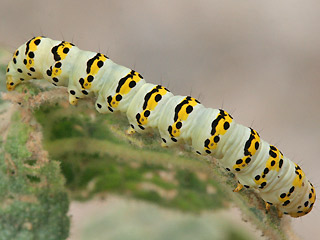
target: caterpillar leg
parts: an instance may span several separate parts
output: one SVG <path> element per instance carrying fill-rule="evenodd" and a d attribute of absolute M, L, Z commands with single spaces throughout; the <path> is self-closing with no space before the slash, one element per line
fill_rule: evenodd
<path fill-rule="evenodd" d="M 71 105 L 75 105 L 77 104 L 79 99 L 83 99 L 84 98 L 89 94 L 86 90 L 82 90 L 81 92 L 77 90 L 76 89 L 76 88 L 72 86 L 70 87 L 69 85 L 68 89 L 69 97 L 69 102 Z"/>
<path fill-rule="evenodd" d="M 105 113 L 109 113 L 112 112 L 108 109 L 108 105 L 106 101 L 102 95 L 100 94 L 99 94 L 96 101 L 95 106 L 96 110 L 100 113 L 105 114 Z"/>
<path fill-rule="evenodd" d="M 71 95 L 69 93 L 69 103 L 72 105 L 76 105 L 78 101 L 79 100 L 75 97 L 77 96 Z"/>
<path fill-rule="evenodd" d="M 68 89 L 69 97 L 69 103 L 72 105 L 76 105 L 78 102 L 78 98 L 79 100 L 80 96 L 77 90 L 76 91 L 74 87 L 70 87 L 69 85 Z"/>
<path fill-rule="evenodd" d="M 266 211 L 269 212 L 271 205 L 270 203 L 266 202 L 265 203 Z"/>
<path fill-rule="evenodd" d="M 162 142 L 161 145 L 161 147 L 166 148 L 168 148 L 168 145 L 166 143 Z"/>
<path fill-rule="evenodd" d="M 237 187 L 232 191 L 234 192 L 239 192 L 244 186 L 242 184 L 238 183 Z"/>
<path fill-rule="evenodd" d="M 131 135 L 135 133 L 137 131 L 133 130 L 135 129 L 130 126 L 126 131 L 127 136 L 128 135 Z"/>
<path fill-rule="evenodd" d="M 282 218 L 283 214 L 284 213 L 279 210 L 278 211 L 278 217 L 281 218 Z"/>

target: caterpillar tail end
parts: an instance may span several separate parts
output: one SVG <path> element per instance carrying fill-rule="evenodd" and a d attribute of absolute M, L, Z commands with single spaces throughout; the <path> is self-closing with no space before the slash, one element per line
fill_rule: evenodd
<path fill-rule="evenodd" d="M 13 79 L 11 75 L 8 75 L 6 78 L 6 87 L 8 91 L 10 91 L 14 90 L 14 89 L 16 85 L 14 83 Z"/>
<path fill-rule="evenodd" d="M 238 183 L 237 187 L 232 191 L 235 192 L 239 192 L 243 187 L 243 185 L 239 183 Z"/>

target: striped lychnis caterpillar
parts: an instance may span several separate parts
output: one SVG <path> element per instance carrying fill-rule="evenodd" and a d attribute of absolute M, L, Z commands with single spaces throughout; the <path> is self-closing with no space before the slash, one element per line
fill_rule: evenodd
<path fill-rule="evenodd" d="M 298 165 L 289 160 L 280 150 L 261 139 L 258 133 L 253 129 L 236 123 L 230 114 L 221 109 L 206 108 L 197 100 L 190 96 L 175 96 L 163 86 L 146 83 L 142 76 L 135 71 L 115 63 L 103 54 L 81 50 L 71 43 L 63 41 L 57 41 L 43 37 L 34 37 L 16 50 L 8 66 L 6 76 L 8 90 L 13 90 L 16 85 L 31 79 L 45 79 L 56 86 L 68 86 L 69 102 L 74 106 L 79 99 L 87 97 L 96 97 L 95 109 L 101 113 L 109 113 L 119 111 L 126 114 L 130 125 L 127 133 L 142 132 L 157 129 L 160 133 L 162 140 L 162 146 L 165 147 L 183 143 L 191 146 L 194 152 L 200 155 L 211 155 L 220 161 L 225 168 L 235 174 L 238 180 L 238 185 L 234 191 L 239 191 L 244 187 L 257 189 L 260 195 L 265 202 L 267 210 L 273 204 L 280 213 L 288 214 L 293 217 L 300 217 L 310 212 L 314 204 L 316 197 L 314 188 Z"/>

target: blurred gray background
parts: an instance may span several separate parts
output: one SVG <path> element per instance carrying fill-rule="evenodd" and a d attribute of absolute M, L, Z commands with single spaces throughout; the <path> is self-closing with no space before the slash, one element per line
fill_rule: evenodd
<path fill-rule="evenodd" d="M 141 0 L 69 1 L 0 0 L 0 46 L 8 48 L 11 52 L 30 38 L 37 35 L 44 35 L 54 39 L 71 41 L 84 50 L 99 51 L 106 54 L 117 63 L 133 68 L 144 76 L 148 82 L 165 84 L 174 94 L 188 95 L 190 93 L 208 107 L 223 108 L 232 114 L 236 121 L 259 131 L 262 138 L 279 147 L 283 153 L 302 166 L 308 177 L 314 184 L 318 193 L 320 193 L 319 159 L 320 113 L 319 105 L 320 101 L 320 2 L 316 0 L 304 1 L 294 0 L 274 1 L 276 0 L 260 1 L 250 0 L 246 1 L 228 0 L 221 1 L 205 0 L 191 1 L 181 0 L 145 1 Z M 319 239 L 320 233 L 319 225 L 320 221 L 319 201 L 312 212 L 303 218 L 292 220 L 296 230 L 303 239 Z"/>

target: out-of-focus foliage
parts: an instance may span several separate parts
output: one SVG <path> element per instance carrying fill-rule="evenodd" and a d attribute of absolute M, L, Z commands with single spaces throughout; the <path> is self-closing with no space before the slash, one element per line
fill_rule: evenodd
<path fill-rule="evenodd" d="M 46 106 L 39 109 L 36 113 L 38 121 L 42 124 L 45 137 L 45 145 L 54 159 L 61 159 L 61 165 L 62 171 L 66 177 L 68 188 L 72 190 L 73 196 L 78 199 L 86 199 L 98 193 L 111 192 L 129 195 L 163 205 L 189 211 L 199 211 L 203 209 L 217 209 L 226 207 L 228 196 L 217 181 L 211 177 L 210 171 L 206 170 L 205 166 L 190 156 L 181 156 L 174 150 L 165 150 L 157 148 L 158 142 L 154 136 L 150 136 L 146 143 L 138 137 L 140 144 L 144 144 L 144 148 L 138 148 L 127 141 L 126 137 L 115 136 L 115 134 L 121 134 L 122 130 L 113 128 L 114 134 L 110 127 L 114 119 L 104 115 L 98 115 L 90 118 L 90 110 L 72 114 L 56 106 L 50 107 Z M 170 166 L 170 161 L 174 162 L 176 158 L 180 162 L 179 166 Z M 194 163 L 194 170 L 186 165 Z M 118 116 L 117 122 L 122 122 L 122 117 Z M 187 163 L 184 167 L 183 162 Z"/>
<path fill-rule="evenodd" d="M 64 177 L 61 175 L 58 161 L 43 161 L 43 159 L 34 159 L 31 153 L 27 147 L 27 143 L 30 139 L 30 135 L 33 130 L 32 127 L 22 121 L 20 112 L 16 112 L 12 117 L 10 127 L 8 131 L 6 139 L 0 150 L 0 203 L 0 239 L 46 239 L 59 240 L 67 237 L 69 229 L 69 219 L 67 216 L 69 201 L 64 186 Z"/>

